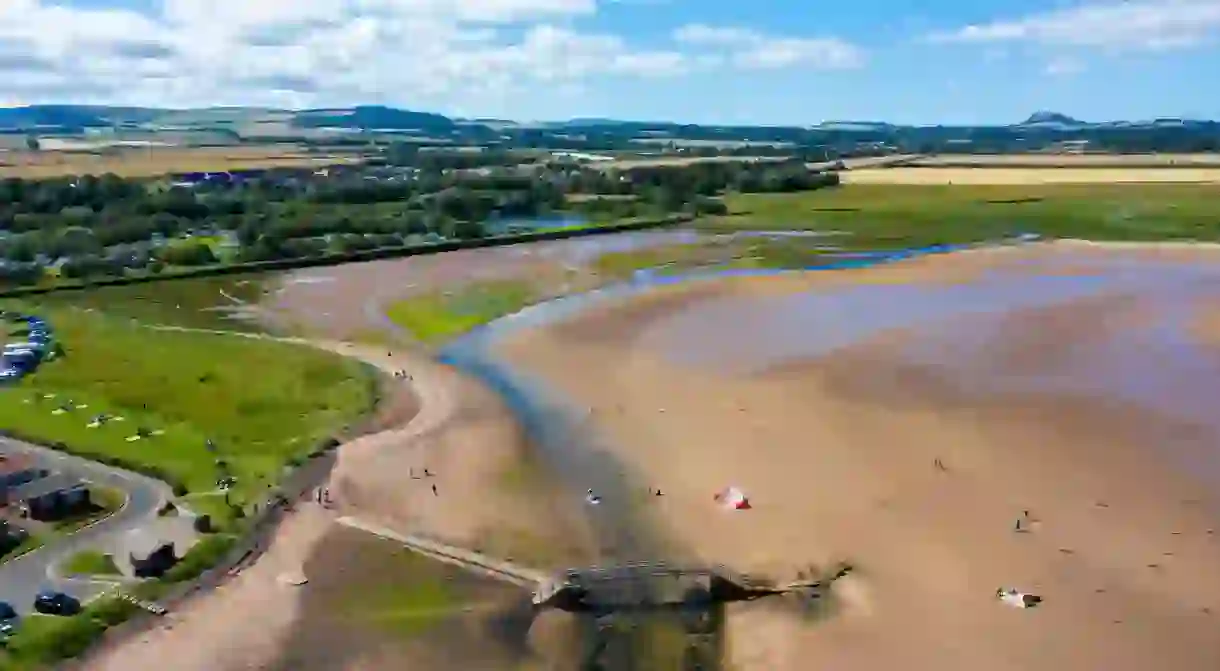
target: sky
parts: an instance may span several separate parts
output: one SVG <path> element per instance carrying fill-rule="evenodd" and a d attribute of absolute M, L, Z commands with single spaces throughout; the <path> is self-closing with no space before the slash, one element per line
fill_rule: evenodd
<path fill-rule="evenodd" d="M 916 124 L 1016 123 L 1037 110 L 1051 110 L 1089 121 L 1178 117 L 1220 119 L 1220 0 L 919 0 L 338 0 L 0 0 L 0 106 L 46 103 L 118 104 L 165 107 L 236 105 L 300 108 L 380 104 L 460 116 L 542 120 L 588 117 L 718 124 L 810 125 L 829 120 L 871 120 Z"/>

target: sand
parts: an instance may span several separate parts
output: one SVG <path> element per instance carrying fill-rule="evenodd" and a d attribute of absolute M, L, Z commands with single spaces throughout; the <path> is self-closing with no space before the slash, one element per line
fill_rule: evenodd
<path fill-rule="evenodd" d="M 593 408 L 594 422 L 629 471 L 667 494 L 653 503 L 653 514 L 688 551 L 704 559 L 781 576 L 806 566 L 848 559 L 859 569 L 837 593 L 838 613 L 811 625 L 765 603 L 732 608 L 729 621 L 730 662 L 735 669 L 1017 669 L 1204 670 L 1220 669 L 1220 535 L 1220 503 L 1213 489 L 1148 448 L 1166 442 L 1214 446 L 1215 433 L 1176 423 L 1145 408 L 1108 399 L 1057 395 L 990 395 L 960 388 L 955 377 L 933 366 L 910 366 L 902 354 L 911 334 L 893 331 L 820 357 L 738 377 L 674 364 L 641 347 L 639 335 L 666 315 L 725 293 L 764 295 L 856 279 L 863 282 L 966 282 L 993 261 L 1008 272 L 1037 272 L 1055 266 L 1065 246 L 1041 245 L 1022 251 L 929 258 L 881 269 L 767 279 L 742 279 L 662 291 L 634 302 L 594 309 L 568 323 L 521 334 L 502 345 L 503 357 L 542 376 L 581 405 Z M 1093 323 L 1120 330 L 1141 312 L 1121 295 L 1014 314 L 986 350 L 1000 375 L 1053 366 L 1096 335 Z M 730 514 L 712 504 L 713 492 L 732 483 L 751 494 L 755 510 Z M 994 596 L 1000 586 L 1028 590 L 1046 598 L 1041 608 L 1023 611 L 1005 607 Z M 1036 523 L 1030 533 L 1013 532 L 1014 521 L 1027 509 Z M 750 325 L 725 323 L 724 329 L 748 329 Z"/>
<path fill-rule="evenodd" d="M 582 532 L 549 497 L 552 492 L 542 477 L 532 477 L 519 427 L 499 399 L 448 367 L 438 365 L 421 356 L 326 342 L 317 345 L 363 359 L 387 371 L 407 370 L 412 380 L 401 382 L 418 396 L 419 412 L 413 416 L 398 410 L 389 414 L 395 424 L 341 446 L 328 484 L 338 505 L 328 511 L 314 503 L 303 503 L 283 521 L 267 551 L 252 565 L 218 589 L 197 595 L 167 616 L 165 623 L 130 642 L 100 650 L 84 667 L 101 671 L 161 668 L 167 659 L 180 671 L 268 668 L 277 658 L 298 617 L 301 588 L 284 585 L 281 577 L 305 575 L 305 561 L 316 551 L 316 544 L 335 528 L 333 517 L 352 514 L 408 533 L 430 533 L 458 543 L 508 554 L 560 561 L 562 549 L 581 552 Z M 437 484 L 439 496 L 432 494 L 430 484 Z M 435 477 L 422 479 L 426 467 Z M 409 477 L 412 469 L 421 477 L 417 481 Z"/>

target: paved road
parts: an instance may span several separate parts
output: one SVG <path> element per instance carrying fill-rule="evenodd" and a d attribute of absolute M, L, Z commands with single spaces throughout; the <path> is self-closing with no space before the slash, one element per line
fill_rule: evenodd
<path fill-rule="evenodd" d="M 19 611 L 29 611 L 36 593 L 47 588 L 59 589 L 85 600 L 106 589 L 107 584 L 84 580 L 55 578 L 49 572 L 50 567 L 86 546 L 104 544 L 103 539 L 135 529 L 155 518 L 160 507 L 172 497 L 172 491 L 164 482 L 135 473 L 115 468 L 46 448 L 0 437 L 0 450 L 11 453 L 26 453 L 36 459 L 41 467 L 74 475 L 90 482 L 124 491 L 128 502 L 121 510 L 102 521 L 71 535 L 59 538 L 37 550 L 0 565 L 0 601 L 6 601 Z"/>

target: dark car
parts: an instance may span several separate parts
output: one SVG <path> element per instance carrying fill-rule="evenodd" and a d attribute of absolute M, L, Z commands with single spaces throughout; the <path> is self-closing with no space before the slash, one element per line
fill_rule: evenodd
<path fill-rule="evenodd" d="M 0 601 L 0 622 L 5 622 L 18 619 L 19 616 L 13 606 L 7 602 Z"/>
<path fill-rule="evenodd" d="M 36 612 L 48 615 L 73 615 L 81 611 L 81 603 L 70 595 L 60 592 L 44 592 L 35 597 L 34 608 Z"/>

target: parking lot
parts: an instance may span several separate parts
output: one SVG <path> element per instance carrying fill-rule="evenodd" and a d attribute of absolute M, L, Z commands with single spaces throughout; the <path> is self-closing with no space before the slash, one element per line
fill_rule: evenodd
<path fill-rule="evenodd" d="M 0 381 L 15 381 L 33 372 L 45 360 L 56 355 L 56 346 L 50 325 L 39 317 L 7 312 L 0 316 L 11 325 L 0 359 Z"/>

